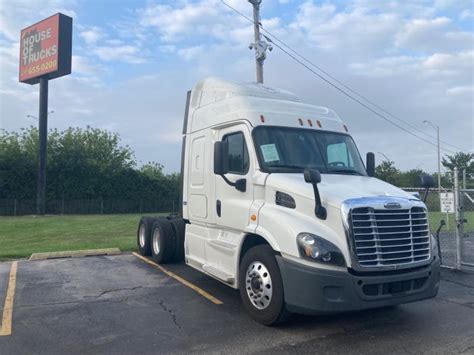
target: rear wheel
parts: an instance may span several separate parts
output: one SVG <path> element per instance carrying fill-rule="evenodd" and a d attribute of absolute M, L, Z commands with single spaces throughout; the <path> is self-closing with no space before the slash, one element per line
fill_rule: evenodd
<path fill-rule="evenodd" d="M 175 253 L 176 246 L 174 233 L 171 224 L 166 218 L 160 218 L 155 220 L 153 224 L 151 236 L 151 255 L 153 260 L 158 263 L 166 263 L 171 262 L 173 258 Z"/>
<path fill-rule="evenodd" d="M 153 225 L 155 219 L 152 217 L 142 217 L 140 220 L 137 231 L 137 244 L 139 252 L 142 256 L 147 256 L 151 255 L 151 236 Z"/>
<path fill-rule="evenodd" d="M 184 260 L 185 251 L 184 247 L 185 229 L 185 223 L 183 219 L 179 218 L 175 218 L 170 220 L 174 232 L 176 243 L 176 248 L 174 257 L 174 261 L 176 262 L 180 262 Z"/>
<path fill-rule="evenodd" d="M 272 248 L 268 245 L 258 245 L 248 250 L 244 256 L 240 268 L 239 277 L 240 293 L 242 301 L 250 316 L 259 323 L 266 325 L 271 325 L 283 322 L 287 319 L 289 315 L 284 300 L 284 294 L 280 271 Z"/>

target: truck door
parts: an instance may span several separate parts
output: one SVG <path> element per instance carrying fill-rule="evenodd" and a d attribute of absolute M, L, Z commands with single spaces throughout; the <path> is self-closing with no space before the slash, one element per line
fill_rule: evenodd
<path fill-rule="evenodd" d="M 246 179 L 246 190 L 243 192 L 228 184 L 221 176 L 215 175 L 215 189 L 214 214 L 215 228 L 210 229 L 205 249 L 206 263 L 202 268 L 209 273 L 230 284 L 235 284 L 237 272 L 236 267 L 240 242 L 244 231 L 250 223 L 249 217 L 251 206 L 253 202 L 253 189 L 252 176 L 254 161 L 251 157 L 253 151 L 250 132 L 244 124 L 221 129 L 218 133 L 217 139 L 229 142 L 229 173 L 224 176 L 230 181 L 234 182 L 239 179 Z"/>
<path fill-rule="evenodd" d="M 230 185 L 220 176 L 215 175 L 216 183 L 216 211 L 216 224 L 225 230 L 231 230 L 242 231 L 249 225 L 249 213 L 251 205 L 253 201 L 253 192 L 252 175 L 253 167 L 249 152 L 249 148 L 251 148 L 251 137 L 248 128 L 244 125 L 239 125 L 220 130 L 219 135 L 220 140 L 228 142 L 229 146 L 229 173 L 225 175 L 227 179 L 234 182 L 239 179 L 246 179 L 246 192 L 238 191 L 235 187 Z"/>

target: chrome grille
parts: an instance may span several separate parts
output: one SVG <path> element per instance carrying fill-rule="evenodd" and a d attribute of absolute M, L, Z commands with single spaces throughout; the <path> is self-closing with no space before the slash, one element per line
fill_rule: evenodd
<path fill-rule="evenodd" d="M 352 208 L 350 214 L 351 226 L 355 253 L 360 266 L 367 267 L 385 266 L 406 264 L 424 261 L 430 259 L 430 235 L 426 210 L 422 207 L 412 207 L 408 209 L 393 210 L 385 209 L 377 209 L 365 207 Z"/>

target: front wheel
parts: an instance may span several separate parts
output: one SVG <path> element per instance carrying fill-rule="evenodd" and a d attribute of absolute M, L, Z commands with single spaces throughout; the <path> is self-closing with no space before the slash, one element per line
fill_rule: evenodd
<path fill-rule="evenodd" d="M 271 325 L 283 322 L 287 319 L 289 315 L 284 300 L 284 293 L 282 280 L 278 264 L 275 258 L 273 249 L 268 245 L 258 245 L 248 250 L 244 256 L 240 266 L 239 277 L 240 293 L 242 301 L 247 311 L 252 318 L 258 322 L 265 325 Z"/>

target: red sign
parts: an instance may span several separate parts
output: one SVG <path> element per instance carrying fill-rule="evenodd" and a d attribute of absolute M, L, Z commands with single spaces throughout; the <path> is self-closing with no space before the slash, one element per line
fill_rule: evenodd
<path fill-rule="evenodd" d="M 21 31 L 20 46 L 20 66 L 19 81 L 32 84 L 36 84 L 41 76 L 46 76 L 50 79 L 65 75 L 70 74 L 71 70 L 72 26 L 72 18 L 59 13 L 50 17 L 24 29 Z"/>

